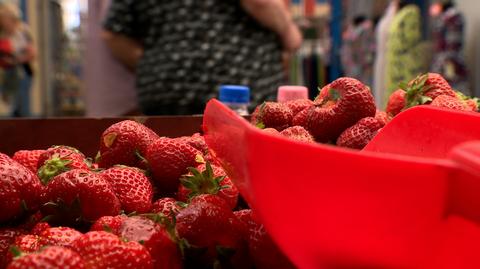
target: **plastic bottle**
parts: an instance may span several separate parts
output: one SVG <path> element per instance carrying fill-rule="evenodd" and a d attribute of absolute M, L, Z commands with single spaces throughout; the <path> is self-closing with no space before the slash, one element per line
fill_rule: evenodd
<path fill-rule="evenodd" d="M 282 86 L 278 88 L 277 97 L 277 101 L 281 103 L 299 99 L 308 99 L 308 92 L 309 92 L 308 88 L 307 88 L 303 86 Z"/>
<path fill-rule="evenodd" d="M 219 100 L 223 103 L 242 116 L 245 116 L 249 114 L 248 110 L 248 106 L 250 101 L 250 88 L 246 86 L 234 85 L 221 85 L 219 92 Z"/>

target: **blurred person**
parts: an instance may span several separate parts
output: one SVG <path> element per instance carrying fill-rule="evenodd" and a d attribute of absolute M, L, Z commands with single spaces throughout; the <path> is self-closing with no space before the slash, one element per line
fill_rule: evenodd
<path fill-rule="evenodd" d="M 9 102 L 11 107 L 11 116 L 16 117 L 27 117 L 31 116 L 30 101 L 33 72 L 31 63 L 34 59 L 36 53 L 34 47 L 32 36 L 27 25 L 22 22 L 21 17 L 21 12 L 15 4 L 6 2 L 0 2 L 0 40 L 5 46 L 10 48 L 11 53 L 5 53 L 4 49 L 0 55 L 0 61 L 4 71 L 4 78 L 1 86 L 3 98 Z"/>
<path fill-rule="evenodd" d="M 341 56 L 342 64 L 345 74 L 345 76 L 355 78 L 359 80 L 370 87 L 372 85 L 373 73 L 373 66 L 375 51 L 375 47 L 373 27 L 373 23 L 364 16 L 357 16 L 348 27 L 343 37 L 343 43 Z"/>
<path fill-rule="evenodd" d="M 467 87 L 467 70 L 465 60 L 463 54 L 463 50 L 464 44 L 463 40 L 464 36 L 464 26 L 465 24 L 463 15 L 452 0 L 441 0 L 440 2 L 441 12 L 434 22 L 433 25 L 433 34 L 434 56 L 431 68 L 431 71 L 441 74 L 455 89 L 465 91 Z"/>
<path fill-rule="evenodd" d="M 399 88 L 400 83 L 404 82 L 408 82 L 421 74 L 426 72 L 425 67 L 425 57 L 422 53 L 422 49 L 421 45 L 422 39 L 422 23 L 420 10 L 413 0 L 400 0 L 398 11 L 391 23 L 389 31 L 389 37 L 387 45 L 386 84 L 386 91 L 384 97 L 385 104 L 392 92 Z"/>
<path fill-rule="evenodd" d="M 376 54 L 375 58 L 374 67 L 373 90 L 376 102 L 377 107 L 381 108 L 385 108 L 386 104 L 384 101 L 386 93 L 386 68 L 387 60 L 386 56 L 387 52 L 387 46 L 389 38 L 389 32 L 391 24 L 397 12 L 398 8 L 399 0 L 392 0 L 386 10 L 384 14 L 378 23 L 376 29 Z"/>
<path fill-rule="evenodd" d="M 211 0 L 147 1 L 113 0 L 105 25 L 104 38 L 114 56 L 137 75 L 136 84 L 141 110 L 147 115 L 184 114 L 202 114 L 207 101 L 217 95 L 218 86 L 222 84 L 237 84 L 249 86 L 252 90 L 252 106 L 268 99 L 274 99 L 277 89 L 285 80 L 285 73 L 282 64 L 282 51 L 292 52 L 300 46 L 302 39 L 299 29 L 295 25 L 283 0 Z"/>
<path fill-rule="evenodd" d="M 87 83 L 86 100 L 86 115 L 89 117 L 113 117 L 127 115 L 138 114 L 137 101 L 135 90 L 135 77 L 128 69 L 121 65 L 112 56 L 107 46 L 101 37 L 102 29 L 102 24 L 112 0 L 89 0 L 88 5 L 87 54 L 86 83 Z"/>

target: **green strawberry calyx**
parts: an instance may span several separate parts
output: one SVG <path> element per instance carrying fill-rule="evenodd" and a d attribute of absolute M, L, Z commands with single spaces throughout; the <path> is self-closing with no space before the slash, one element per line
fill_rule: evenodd
<path fill-rule="evenodd" d="M 217 194 L 221 190 L 229 186 L 221 186 L 221 182 L 225 179 L 225 176 L 215 176 L 211 164 L 207 161 L 205 164 L 207 168 L 203 171 L 199 171 L 198 169 L 191 167 L 188 168 L 190 174 L 186 175 L 180 179 L 181 184 L 190 191 L 188 198 L 190 199 L 201 194 Z"/>
<path fill-rule="evenodd" d="M 429 103 L 433 101 L 432 98 L 424 95 L 434 87 L 430 85 L 425 85 L 429 77 L 428 74 L 418 75 L 410 84 L 403 82 L 399 84 L 400 88 L 406 92 L 406 108 L 410 108 L 412 107 Z"/>
<path fill-rule="evenodd" d="M 62 173 L 70 170 L 70 169 L 69 165 L 72 161 L 61 157 L 57 155 L 54 155 L 54 156 L 45 162 L 39 169 L 37 174 L 39 178 L 44 185 L 47 185 L 49 181 L 50 182 L 52 178 Z"/>

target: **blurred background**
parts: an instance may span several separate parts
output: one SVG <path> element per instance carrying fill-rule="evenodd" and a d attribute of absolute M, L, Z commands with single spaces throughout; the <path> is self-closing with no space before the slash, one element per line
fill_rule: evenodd
<path fill-rule="evenodd" d="M 285 4 L 304 36 L 301 45 L 285 62 L 285 83 L 309 86 L 313 98 L 318 88 L 341 76 L 353 76 L 371 86 L 376 95 L 378 105 L 383 106 L 381 90 L 388 82 L 384 82 L 385 70 L 379 62 L 390 52 L 381 43 L 381 31 L 394 31 L 392 27 L 418 27 L 421 32 L 416 59 L 406 59 L 402 62 L 415 61 L 423 71 L 435 71 L 443 74 L 455 88 L 471 96 L 480 96 L 480 73 L 475 70 L 480 67 L 480 35 L 476 34 L 480 27 L 480 2 L 473 0 L 443 1 L 428 0 L 408 1 L 419 8 L 418 17 L 404 17 L 405 21 L 393 18 L 399 15 L 401 7 L 392 8 L 391 0 L 286 0 Z M 116 101 L 108 98 L 96 103 L 96 81 L 102 76 L 98 61 L 106 50 L 97 49 L 103 13 L 98 9 L 105 9 L 108 1 L 98 0 L 4 0 L 0 2 L 17 7 L 19 16 L 29 34 L 20 38 L 33 46 L 34 54 L 23 62 L 16 62 L 21 68 L 22 75 L 12 73 L 12 63 L 8 58 L 14 49 L 4 34 L 0 40 L 0 54 L 9 56 L 1 63 L 0 78 L 2 85 L 0 103 L 0 116 L 51 117 L 74 116 L 118 116 L 130 113 L 129 111 L 95 112 L 95 106 L 107 106 L 108 100 Z M 17 12 L 10 9 L 0 13 L 0 18 Z M 382 78 L 379 86 L 375 76 Z M 417 19 L 420 24 L 411 25 Z M 30 84 L 25 78 L 31 78 Z M 405 38 L 410 38 L 408 31 Z M 12 89 L 11 82 L 16 84 Z"/>

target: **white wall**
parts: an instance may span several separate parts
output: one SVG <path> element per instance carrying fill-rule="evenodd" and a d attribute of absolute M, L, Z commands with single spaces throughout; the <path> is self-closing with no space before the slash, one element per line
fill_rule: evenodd
<path fill-rule="evenodd" d="M 472 91 L 476 96 L 480 96 L 480 33 L 479 35 L 480 27 L 480 1 L 476 0 L 457 0 L 457 6 L 464 14 L 466 22 L 465 37 L 466 45 L 465 52 L 470 74 L 470 80 L 472 87 Z"/>

